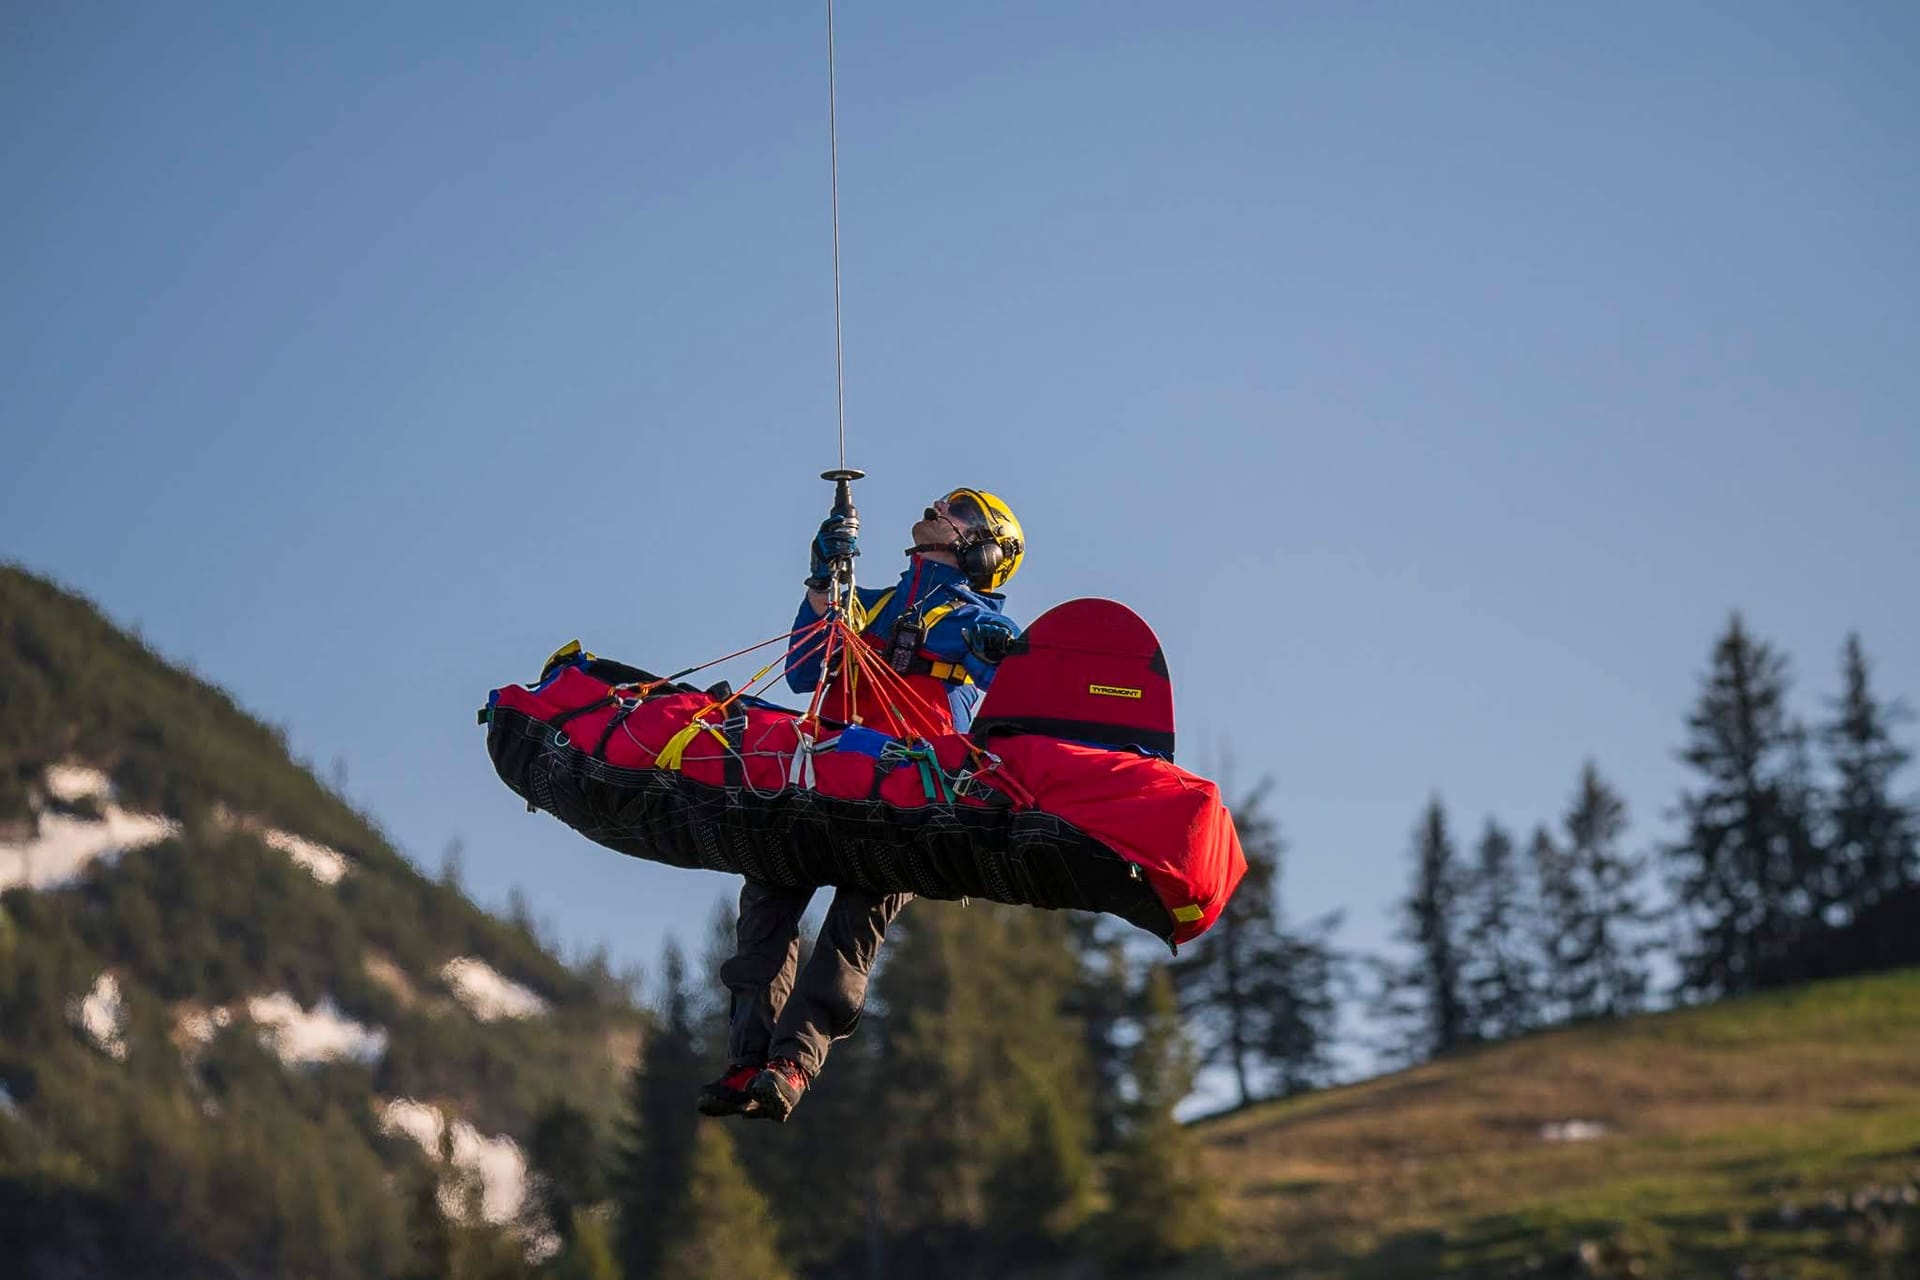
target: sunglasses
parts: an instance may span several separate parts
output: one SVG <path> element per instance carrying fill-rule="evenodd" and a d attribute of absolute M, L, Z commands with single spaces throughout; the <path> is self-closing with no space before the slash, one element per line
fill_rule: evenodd
<path fill-rule="evenodd" d="M 963 495 L 953 500 L 943 498 L 925 509 L 924 519 L 945 519 L 964 528 L 985 528 L 988 523 L 986 514 L 975 500 Z"/>

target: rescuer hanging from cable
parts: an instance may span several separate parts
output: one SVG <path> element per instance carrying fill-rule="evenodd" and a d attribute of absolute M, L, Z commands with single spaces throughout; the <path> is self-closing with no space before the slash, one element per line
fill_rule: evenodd
<path fill-rule="evenodd" d="M 858 523 L 842 479 L 840 500 L 812 541 L 807 595 L 795 620 L 796 635 L 813 627 L 831 608 L 844 607 L 857 637 L 906 681 L 922 732 L 966 732 L 978 701 L 1018 634 L 998 592 L 1020 567 L 1025 549 L 1021 527 L 1004 501 L 985 491 L 957 488 L 931 505 L 913 526 L 908 565 L 892 587 L 845 589 L 858 548 Z M 781 887 L 748 880 L 741 891 L 735 954 L 720 969 L 730 993 L 729 1066 L 723 1075 L 703 1088 L 698 1105 L 704 1113 L 786 1119 L 822 1068 L 832 1041 L 851 1035 L 863 1007 L 868 980 L 889 924 L 913 896 L 837 887 L 809 962 L 799 970 L 799 924 L 815 889 Z M 819 648 L 796 645 L 788 657 L 787 682 L 797 692 L 811 692 L 828 680 L 818 715 L 824 721 L 848 727 L 876 713 L 880 690 L 858 686 L 855 663 L 830 659 Z"/>

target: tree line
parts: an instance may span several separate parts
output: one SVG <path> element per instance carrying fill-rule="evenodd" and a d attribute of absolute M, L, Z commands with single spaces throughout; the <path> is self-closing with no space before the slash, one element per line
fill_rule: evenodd
<path fill-rule="evenodd" d="M 1522 840 L 1491 817 L 1465 852 L 1438 796 L 1430 799 L 1414 830 L 1410 887 L 1398 906 L 1400 954 L 1374 962 L 1374 1011 L 1387 1032 L 1383 1048 L 1414 1062 L 1552 1024 L 1632 1013 L 1667 999 L 1704 1001 L 1887 965 L 1920 963 L 1920 939 L 1910 925 L 1920 906 L 1920 823 L 1897 778 L 1911 757 L 1894 732 L 1912 713 L 1875 695 L 1864 647 L 1856 634 L 1843 645 L 1840 693 L 1812 725 L 1793 714 L 1788 661 L 1735 615 L 1715 645 L 1677 753 L 1691 775 L 1674 808 L 1681 830 L 1667 842 L 1631 847 L 1626 803 L 1591 760 L 1583 765 L 1557 826 L 1539 826 Z"/>
<path fill-rule="evenodd" d="M 538 1217 L 559 1250 L 540 1270 L 567 1277 L 685 1280 L 701 1275 L 990 1277 L 1036 1272 L 1069 1257 L 1099 1257 L 1111 1272 L 1146 1271 L 1222 1247 L 1223 1205 L 1178 1110 L 1203 1078 L 1215 1104 L 1240 1105 L 1314 1089 L 1334 1078 L 1341 1006 L 1365 989 L 1386 1049 L 1413 1062 L 1552 1025 L 1630 1014 L 1667 1001 L 1703 1001 L 1885 962 L 1920 901 L 1920 826 L 1896 787 L 1910 756 L 1894 736 L 1906 708 L 1877 698 L 1859 638 L 1845 643 L 1841 693 L 1811 727 L 1792 716 L 1787 663 L 1736 616 L 1716 643 L 1678 751 L 1691 776 L 1676 805 L 1679 831 L 1665 843 L 1632 842 L 1626 801 L 1591 760 L 1578 769 L 1558 820 L 1520 835 L 1492 817 L 1464 844 L 1437 795 L 1416 823 L 1396 954 L 1363 958 L 1337 947 L 1338 915 L 1295 924 L 1280 909 L 1284 842 L 1264 784 L 1233 806 L 1250 873 L 1216 927 L 1173 959 L 1148 954 L 1108 921 L 986 905 L 917 903 L 896 926 L 866 1020 L 788 1126 L 701 1120 L 690 1099 L 722 1063 L 725 999 L 670 945 L 661 963 L 654 1032 L 630 1079 L 621 1127 L 603 1135 L 563 1102 L 543 1114 L 532 1143 Z M 730 944 L 730 915 L 717 919 L 704 970 L 713 973 Z"/>
<path fill-rule="evenodd" d="M 1138 956 L 1098 921 L 1010 907 L 925 902 L 898 920 L 860 1032 L 842 1045 L 789 1123 L 701 1118 L 691 1105 L 698 1088 L 725 1063 L 725 994 L 712 982 L 694 982 L 686 956 L 670 941 L 658 968 L 651 1034 L 629 1080 L 624 1115 L 614 1131 L 597 1133 L 583 1110 L 558 1100 L 541 1113 L 528 1147 L 535 1188 L 528 1228 L 555 1249 L 539 1273 L 587 1280 L 691 1280 L 718 1275 L 996 1277 L 1037 1270 L 1071 1257 L 1098 1255 L 1117 1273 L 1216 1251 L 1225 1241 L 1220 1199 L 1201 1166 L 1198 1139 L 1175 1117 L 1200 1065 L 1177 1004 L 1173 969 Z M 439 1213 L 421 1210 L 422 1279 L 497 1273 L 447 1247 Z M 731 914 L 717 917 L 703 970 L 711 974 L 731 942 Z"/>

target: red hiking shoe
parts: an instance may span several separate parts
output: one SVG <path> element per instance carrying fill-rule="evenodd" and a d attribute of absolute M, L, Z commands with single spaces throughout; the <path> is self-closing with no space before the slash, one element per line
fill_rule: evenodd
<path fill-rule="evenodd" d="M 765 1117 L 780 1122 L 786 1121 L 810 1085 L 810 1077 L 798 1063 L 789 1058 L 776 1057 L 770 1060 L 752 1081 L 749 1090 L 750 1096 Z"/>
<path fill-rule="evenodd" d="M 698 1096 L 697 1107 L 701 1113 L 710 1116 L 759 1115 L 759 1108 L 749 1089 L 763 1070 L 758 1063 L 737 1063 L 729 1066 L 721 1077 L 703 1086 Z"/>

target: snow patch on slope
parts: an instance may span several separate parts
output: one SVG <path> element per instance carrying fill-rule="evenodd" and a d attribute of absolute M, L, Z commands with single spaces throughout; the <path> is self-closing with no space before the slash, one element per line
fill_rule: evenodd
<path fill-rule="evenodd" d="M 1573 1143 L 1599 1140 L 1607 1135 L 1608 1127 L 1604 1122 L 1582 1119 L 1571 1119 L 1543 1124 L 1540 1129 L 1540 1136 L 1543 1141 L 1561 1143 Z"/>
<path fill-rule="evenodd" d="M 249 998 L 246 1013 L 261 1030 L 261 1041 L 287 1065 L 306 1065 L 344 1059 L 366 1063 L 377 1061 L 386 1051 L 388 1036 L 383 1029 L 367 1027 L 344 1016 L 330 999 L 324 999 L 310 1011 L 303 1009 L 291 995 L 283 992 Z"/>
<path fill-rule="evenodd" d="M 193 1056 L 210 1044 L 219 1032 L 231 1024 L 231 1012 L 225 1008 L 201 1009 L 194 1008 L 177 1013 L 175 1021 L 175 1039 L 184 1053 Z"/>
<path fill-rule="evenodd" d="M 527 1195 L 527 1171 L 524 1157 L 516 1142 L 504 1136 L 486 1137 L 464 1120 L 451 1120 L 452 1161 L 456 1169 L 477 1182 L 481 1190 L 480 1216 L 490 1224 L 508 1224 L 518 1217 Z M 404 1134 L 420 1145 L 434 1161 L 439 1159 L 449 1120 L 439 1107 L 408 1098 L 390 1100 L 379 1120 L 383 1132 Z M 462 1218 L 466 1211 L 459 1187 L 450 1180 L 440 1188 L 441 1211 L 449 1218 Z"/>
<path fill-rule="evenodd" d="M 0 840 L 0 892 L 17 887 L 47 889 L 63 887 L 78 879 L 91 863 L 158 842 L 179 833 L 179 824 L 158 815 L 128 811 L 114 803 L 112 784 L 103 772 L 88 766 L 65 764 L 48 767 L 42 781 L 48 796 L 67 805 L 90 799 L 99 805 L 99 819 L 56 812 L 40 812 L 26 840 Z"/>
<path fill-rule="evenodd" d="M 103 771 L 89 766 L 69 764 L 59 764 L 48 767 L 44 776 L 44 785 L 49 795 L 62 802 L 71 804 L 87 798 L 111 799 L 113 794 L 112 782 Z"/>
<path fill-rule="evenodd" d="M 458 957 L 444 965 L 440 975 L 457 998 L 480 1021 L 490 1021 L 502 1018 L 525 1018 L 538 1016 L 547 1012 L 548 1004 L 529 988 L 509 980 L 482 960 L 472 957 Z"/>
<path fill-rule="evenodd" d="M 266 829 L 260 834 L 263 841 L 272 848 L 284 853 L 321 883 L 331 885 L 337 883 L 351 867 L 347 856 L 332 848 L 279 829 Z"/>
<path fill-rule="evenodd" d="M 95 1047 L 116 1061 L 124 1061 L 127 1055 L 125 1038 L 126 1010 L 117 979 L 110 973 L 103 972 L 85 997 L 77 997 L 69 1001 L 67 1011 L 70 1022 L 84 1034 Z"/>

